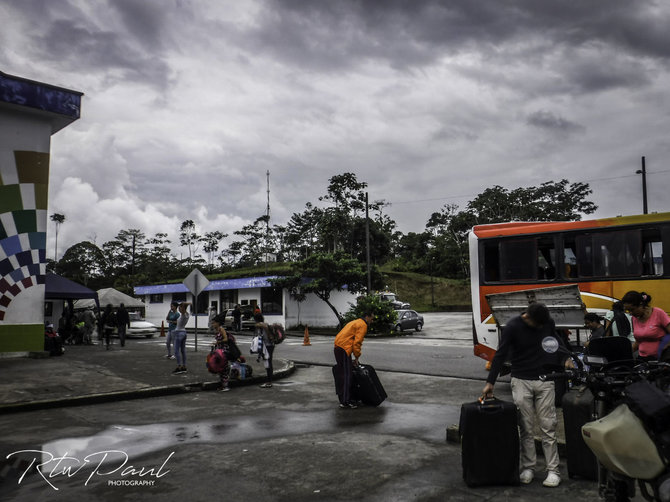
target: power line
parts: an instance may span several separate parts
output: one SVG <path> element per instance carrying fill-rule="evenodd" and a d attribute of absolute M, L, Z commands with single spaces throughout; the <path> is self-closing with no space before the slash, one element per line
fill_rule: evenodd
<path fill-rule="evenodd" d="M 414 203 L 430 202 L 453 199 L 475 197 L 480 194 L 470 194 L 468 195 L 459 195 L 422 199 L 418 199 L 402 201 L 388 201 L 389 205 L 413 204 Z M 626 175 L 611 177 L 580 180 L 572 183 L 588 183 L 628 178 L 637 177 L 639 174 L 629 174 L 631 175 Z M 670 169 L 658 171 L 648 172 L 646 174 L 660 174 L 670 172 Z"/>

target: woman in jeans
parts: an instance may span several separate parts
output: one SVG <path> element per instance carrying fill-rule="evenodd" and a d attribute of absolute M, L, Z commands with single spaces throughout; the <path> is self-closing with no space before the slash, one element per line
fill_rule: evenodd
<path fill-rule="evenodd" d="M 264 360 L 264 365 L 266 369 L 267 379 L 266 383 L 262 384 L 261 388 L 272 388 L 273 368 L 272 358 L 275 346 L 269 331 L 269 327 L 264 321 L 264 317 L 259 311 L 253 316 L 256 323 L 255 334 L 262 337 L 264 350 L 263 352 Z"/>
<path fill-rule="evenodd" d="M 187 311 L 187 306 L 191 304 L 187 302 L 182 302 L 178 308 L 180 316 L 177 320 L 177 325 L 174 334 L 174 350 L 177 362 L 177 366 L 173 373 L 173 375 L 179 374 L 187 372 L 186 365 L 186 340 L 187 336 L 186 329 L 186 325 L 190 316 Z"/>

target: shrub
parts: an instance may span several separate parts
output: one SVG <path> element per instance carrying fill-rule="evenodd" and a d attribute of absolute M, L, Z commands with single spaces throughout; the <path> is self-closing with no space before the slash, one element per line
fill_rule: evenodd
<path fill-rule="evenodd" d="M 357 303 L 351 307 L 349 311 L 345 314 L 345 322 L 349 322 L 362 316 L 366 312 L 371 312 L 374 316 L 373 320 L 369 327 L 369 332 L 380 333 L 389 333 L 397 320 L 397 312 L 393 308 L 389 302 L 381 300 L 376 294 L 370 296 L 361 296 L 357 299 Z"/>

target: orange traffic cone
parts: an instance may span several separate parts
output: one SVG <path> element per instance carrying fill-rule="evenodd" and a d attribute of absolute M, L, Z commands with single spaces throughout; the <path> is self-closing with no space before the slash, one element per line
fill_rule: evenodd
<path fill-rule="evenodd" d="M 308 325 L 305 326 L 304 337 L 303 346 L 309 346 L 311 345 L 309 337 Z"/>
<path fill-rule="evenodd" d="M 487 361 L 485 368 L 486 368 L 486 371 L 490 371 L 492 362 L 491 361 Z"/>
<path fill-rule="evenodd" d="M 165 332 L 164 321 L 161 322 L 160 337 L 164 337 L 166 336 Z"/>

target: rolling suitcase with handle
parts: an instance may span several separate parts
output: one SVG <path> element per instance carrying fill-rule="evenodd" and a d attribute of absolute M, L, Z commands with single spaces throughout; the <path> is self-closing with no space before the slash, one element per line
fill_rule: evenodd
<path fill-rule="evenodd" d="M 577 477 L 592 480 L 597 480 L 597 458 L 584 442 L 581 429 L 584 424 L 593 420 L 593 407 L 594 397 L 590 390 L 585 386 L 564 394 L 562 404 L 566 444 L 566 461 L 569 478 Z"/>
<path fill-rule="evenodd" d="M 369 365 L 361 365 L 353 367 L 353 380 L 352 397 L 367 405 L 378 406 L 386 399 L 387 395 L 373 367 Z"/>
<path fill-rule="evenodd" d="M 461 437 L 463 479 L 469 487 L 491 485 L 519 485 L 519 457 L 520 459 L 517 408 L 514 403 L 493 399 L 462 404 L 459 427 L 459 433 Z"/>

